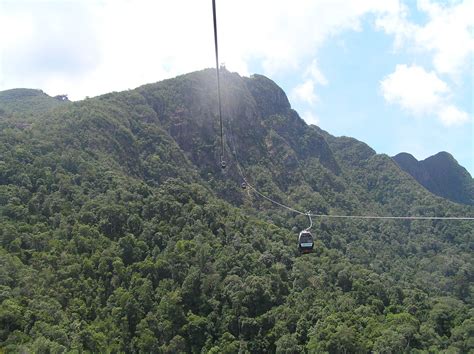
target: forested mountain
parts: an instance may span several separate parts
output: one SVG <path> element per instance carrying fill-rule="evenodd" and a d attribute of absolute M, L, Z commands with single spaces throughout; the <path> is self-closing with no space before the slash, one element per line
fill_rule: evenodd
<path fill-rule="evenodd" d="M 36 115 L 47 112 L 53 108 L 68 103 L 69 101 L 66 95 L 59 95 L 55 97 L 50 97 L 41 90 L 29 89 L 10 89 L 12 90 L 0 91 L 0 115 L 22 114 L 23 118 L 32 115 Z"/>
<path fill-rule="evenodd" d="M 389 156 L 376 154 L 369 146 L 350 137 L 334 137 L 315 126 L 308 126 L 291 107 L 284 92 L 270 79 L 257 75 L 248 78 L 222 71 L 223 107 L 227 168 L 220 169 L 215 70 L 203 70 L 124 92 L 113 93 L 77 102 L 60 102 L 45 109 L 44 101 L 10 100 L 0 93 L 0 210 L 0 348 L 7 352 L 123 352 L 192 353 L 406 352 L 468 352 L 474 350 L 473 265 L 473 221 L 427 221 L 314 219 L 315 253 L 299 256 L 296 245 L 298 231 L 308 226 L 309 220 L 272 204 L 241 185 L 237 158 L 249 182 L 271 198 L 298 209 L 327 214 L 377 215 L 474 216 L 474 208 L 434 196 L 396 165 Z"/>
<path fill-rule="evenodd" d="M 458 164 L 451 154 L 445 152 L 440 152 L 437 154 L 429 157 L 424 160 L 419 161 L 409 153 L 400 153 L 393 157 L 395 161 L 401 168 L 412 176 L 422 185 L 432 193 L 459 203 L 474 205 L 474 180 L 466 169 Z"/>

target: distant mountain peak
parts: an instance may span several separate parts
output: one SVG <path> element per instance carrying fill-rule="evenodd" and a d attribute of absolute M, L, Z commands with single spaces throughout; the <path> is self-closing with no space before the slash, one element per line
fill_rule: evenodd
<path fill-rule="evenodd" d="M 468 171 L 458 163 L 454 157 L 446 151 L 442 151 L 423 160 L 419 161 L 409 153 L 400 153 L 392 158 L 399 166 L 403 170 L 408 173 L 413 177 L 422 185 L 432 193 L 458 203 L 474 205 L 474 181 Z"/>
<path fill-rule="evenodd" d="M 43 91 L 38 89 L 22 88 L 16 88 L 7 90 L 0 92 L 0 97 L 5 98 L 12 99 L 27 98 L 25 97 L 48 95 L 43 92 Z"/>
<path fill-rule="evenodd" d="M 255 98 L 257 104 L 261 111 L 262 116 L 269 116 L 275 114 L 286 112 L 291 109 L 290 103 L 284 91 L 272 80 L 262 75 L 255 74 L 245 80 L 249 90 Z"/>
<path fill-rule="evenodd" d="M 454 157 L 449 153 L 445 151 L 441 151 L 436 154 L 429 157 L 422 161 L 442 161 L 451 163 L 456 164 L 458 164 Z"/>
<path fill-rule="evenodd" d="M 59 95 L 55 97 L 50 96 L 41 90 L 37 89 L 21 88 L 16 88 L 3 91 L 0 91 L 0 112 L 7 114 L 33 114 L 46 112 L 56 107 L 71 102 L 67 99 L 67 95 Z"/>
<path fill-rule="evenodd" d="M 406 152 L 402 152 L 393 157 L 395 159 L 403 159 L 405 161 L 414 162 L 418 162 L 418 160 L 411 154 Z"/>

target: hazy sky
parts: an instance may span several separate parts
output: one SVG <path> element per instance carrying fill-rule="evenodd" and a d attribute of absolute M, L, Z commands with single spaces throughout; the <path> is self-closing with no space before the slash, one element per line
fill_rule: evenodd
<path fill-rule="evenodd" d="M 308 123 L 316 124 L 334 135 L 352 136 L 367 143 L 378 152 L 393 155 L 404 150 L 422 159 L 444 149 L 451 154 L 474 175 L 474 132 L 473 113 L 474 1 L 326 0 L 217 0 L 220 55 L 228 70 L 245 75 L 260 73 L 272 79 L 286 91 L 292 105 Z M 51 95 L 67 93 L 73 101 L 107 92 L 123 90 L 214 65 L 211 0 L 96 0 L 0 0 L 0 90 L 18 87 L 39 88 Z"/>

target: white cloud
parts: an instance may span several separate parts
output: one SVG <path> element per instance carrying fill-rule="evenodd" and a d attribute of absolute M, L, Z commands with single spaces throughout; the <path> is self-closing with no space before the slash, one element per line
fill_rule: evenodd
<path fill-rule="evenodd" d="M 312 105 L 319 101 L 319 97 L 316 93 L 316 86 L 320 85 L 324 86 L 328 84 L 327 80 L 320 70 L 316 59 L 314 59 L 304 73 L 305 81 L 292 89 L 290 96 L 291 100 L 303 102 Z"/>
<path fill-rule="evenodd" d="M 395 46 L 398 50 L 405 46 L 415 53 L 429 54 L 435 71 L 428 72 L 422 67 L 415 65 L 408 67 L 404 65 L 397 65 L 395 72 L 384 78 L 381 82 L 381 88 L 385 99 L 389 102 L 398 104 L 405 109 L 416 115 L 425 115 L 430 114 L 438 117 L 442 124 L 446 126 L 461 125 L 471 120 L 468 114 L 450 103 L 453 95 L 452 85 L 440 79 L 439 75 L 452 79 L 451 83 L 459 82 L 461 75 L 468 75 L 473 80 L 472 61 L 474 50 L 474 0 L 466 0 L 441 4 L 430 0 L 418 0 L 417 4 L 418 10 L 426 14 L 428 19 L 425 24 L 416 24 L 408 20 L 408 7 L 401 5 L 398 11 L 386 12 L 376 20 L 376 25 L 387 33 L 395 35 Z"/>
<path fill-rule="evenodd" d="M 435 72 L 428 72 L 422 67 L 415 65 L 410 66 L 404 65 L 397 65 L 395 71 L 383 79 L 380 83 L 381 90 L 386 101 L 393 104 L 398 104 L 404 109 L 415 115 L 436 115 L 444 126 L 460 125 L 469 121 L 469 117 L 467 113 L 460 110 L 449 102 L 451 92 L 447 84 L 438 77 Z"/>
<path fill-rule="evenodd" d="M 395 35 L 395 48 L 399 49 L 406 41 L 412 35 L 413 31 L 417 29 L 416 25 L 408 21 L 408 17 L 409 11 L 407 6 L 400 2 L 394 10 L 383 14 L 376 19 L 375 23 L 377 27 L 383 30 L 387 33 Z"/>
<path fill-rule="evenodd" d="M 43 89 L 50 94 L 68 93 L 72 100 L 116 90 L 122 90 L 213 65 L 212 16 L 210 9 L 195 1 L 184 2 L 108 0 L 97 2 L 69 1 L 46 1 L 36 2 L 19 0 L 2 2 L 0 25 L 1 33 L 16 40 L 4 43 L 2 34 L 0 48 L 0 89 L 16 87 L 30 87 Z M 17 31 L 23 35 L 16 36 Z"/>
<path fill-rule="evenodd" d="M 446 83 L 438 78 L 435 72 L 426 72 L 422 67 L 415 65 L 411 66 L 401 65 L 397 65 L 395 71 L 383 79 L 380 84 L 385 99 L 391 103 L 396 103 L 415 114 L 423 114 L 432 112 L 442 103 L 444 95 L 450 92 Z"/>
<path fill-rule="evenodd" d="M 467 113 L 460 110 L 454 106 L 452 105 L 448 105 L 443 107 L 442 107 L 438 115 L 442 123 L 447 126 L 460 125 L 466 123 L 470 120 L 469 116 Z"/>
<path fill-rule="evenodd" d="M 398 11 L 387 12 L 376 20 L 377 26 L 386 32 L 395 36 L 395 43 L 398 48 L 405 44 L 418 51 L 432 54 L 433 65 L 438 73 L 458 76 L 468 68 L 474 52 L 474 34 L 473 30 L 474 24 L 474 0 L 466 0 L 443 5 L 429 0 L 419 0 L 417 4 L 418 10 L 424 12 L 428 17 L 428 21 L 423 25 L 414 24 L 408 20 L 408 9 L 401 4 Z"/>
<path fill-rule="evenodd" d="M 474 1 L 470 0 L 464 1 L 452 7 L 445 6 L 426 0 L 419 0 L 418 7 L 429 14 L 430 20 L 426 25 L 419 28 L 414 34 L 416 43 L 423 48 L 432 51 L 434 55 L 433 63 L 437 71 L 441 73 L 452 74 L 459 74 L 468 63 L 469 57 L 474 51 L 474 34 L 473 30 L 474 24 Z"/>
<path fill-rule="evenodd" d="M 99 61 L 99 49 L 95 38 L 97 30 L 97 17 L 87 6 L 77 2 L 69 2 L 65 3 L 57 2 L 29 2 L 25 5 L 20 2 L 2 2 L 2 10 L 0 14 L 0 84 L 4 87 L 20 87 L 49 88 L 51 82 L 68 82 L 78 84 L 84 75 L 94 69 Z M 62 93 L 60 89 L 55 93 Z"/>
<path fill-rule="evenodd" d="M 324 86 L 328 84 L 328 80 L 326 78 L 322 73 L 319 68 L 319 67 L 317 62 L 315 58 L 311 63 L 309 67 L 306 72 L 306 75 L 310 77 L 314 80 L 315 84 L 323 85 Z"/>
<path fill-rule="evenodd" d="M 312 105 L 317 102 L 318 98 L 318 97 L 315 92 L 315 85 L 312 79 L 309 79 L 297 86 L 292 90 L 291 95 L 292 100 L 295 100 L 307 103 L 311 105 Z"/>
<path fill-rule="evenodd" d="M 319 117 L 310 111 L 304 111 L 302 114 L 302 118 L 304 119 L 307 124 L 311 124 L 318 125 L 320 124 L 320 120 Z"/>
<path fill-rule="evenodd" d="M 390 10 L 390 5 L 398 0 L 383 1 L 363 0 L 349 2 L 342 0 L 301 0 L 291 6 L 284 0 L 243 0 L 238 2 L 220 2 L 220 35 L 222 39 L 222 53 L 226 58 L 226 64 L 233 66 L 233 61 L 237 58 L 245 58 L 247 63 L 253 60 L 261 62 L 264 73 L 273 77 L 282 71 L 299 69 L 314 57 L 321 45 L 329 38 L 345 30 L 358 30 L 360 26 L 360 20 L 365 14 L 373 12 L 385 12 Z"/>

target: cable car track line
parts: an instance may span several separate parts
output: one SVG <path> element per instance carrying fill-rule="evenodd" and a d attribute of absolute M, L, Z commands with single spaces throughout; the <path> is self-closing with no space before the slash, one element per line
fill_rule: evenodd
<path fill-rule="evenodd" d="M 224 140 L 223 125 L 222 115 L 221 100 L 220 77 L 219 67 L 218 48 L 217 26 L 216 9 L 215 0 L 212 0 L 213 18 L 214 37 L 215 51 L 216 70 L 217 80 L 218 104 L 219 119 L 220 129 L 221 149 L 221 153 L 220 160 L 222 168 L 225 168 L 224 156 L 225 154 Z"/>
<path fill-rule="evenodd" d="M 324 218 L 347 219 L 361 219 L 396 220 L 474 220 L 474 217 L 452 217 L 430 216 L 388 216 L 366 215 L 341 215 L 319 214 L 315 214 L 301 211 L 288 206 L 277 201 L 263 194 L 250 184 L 244 179 L 248 187 L 261 197 L 269 201 L 274 204 L 284 208 L 292 212 L 302 215 L 318 218 Z"/>

